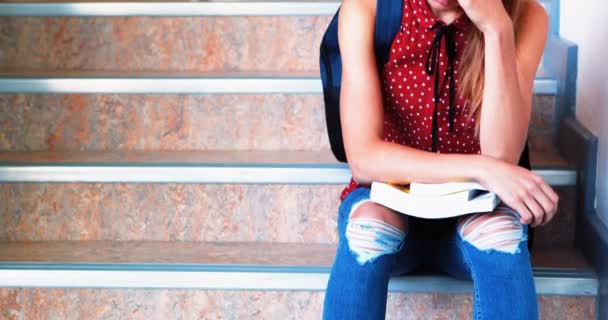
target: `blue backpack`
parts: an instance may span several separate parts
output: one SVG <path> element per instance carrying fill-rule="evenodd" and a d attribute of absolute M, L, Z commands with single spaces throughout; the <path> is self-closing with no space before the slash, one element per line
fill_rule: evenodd
<path fill-rule="evenodd" d="M 340 117 L 340 93 L 342 70 L 342 66 L 338 40 L 338 20 L 340 9 L 339 7 L 325 32 L 320 45 L 320 71 L 323 89 L 326 122 L 331 150 L 337 160 L 341 162 L 347 162 L 342 135 Z M 382 74 L 382 69 L 388 59 L 393 40 L 400 28 L 403 10 L 403 0 L 377 0 L 374 39 L 374 49 L 377 61 L 376 62 L 379 74 Z M 520 158 L 518 165 L 527 169 L 531 169 L 529 154 L 528 139 Z M 528 241 L 528 246 L 531 250 L 534 231 L 534 228 L 529 228 Z"/>

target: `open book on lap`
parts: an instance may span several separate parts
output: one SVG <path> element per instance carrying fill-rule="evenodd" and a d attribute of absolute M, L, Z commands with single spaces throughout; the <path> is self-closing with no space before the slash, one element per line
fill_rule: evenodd
<path fill-rule="evenodd" d="M 371 186 L 370 200 L 407 215 L 430 219 L 448 218 L 478 212 L 491 212 L 501 201 L 495 193 L 490 192 L 475 182 L 456 182 L 437 184 L 426 184 L 412 183 L 408 185 L 398 185 L 374 181 Z"/>

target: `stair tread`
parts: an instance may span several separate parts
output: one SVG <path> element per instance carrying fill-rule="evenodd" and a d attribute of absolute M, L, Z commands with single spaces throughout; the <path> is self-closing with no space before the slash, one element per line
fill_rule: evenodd
<path fill-rule="evenodd" d="M 16 78 L 20 79 L 37 78 L 129 78 L 170 79 L 214 78 L 232 79 L 267 78 L 292 79 L 316 79 L 320 80 L 320 75 L 318 71 L 287 71 L 283 72 L 269 71 L 207 71 L 203 72 L 186 70 L 182 71 L 126 71 L 117 70 L 113 71 L 109 70 L 53 70 L 31 69 L 0 69 L 0 78 Z M 554 80 L 542 67 L 537 70 L 536 81 L 549 80 Z"/>
<path fill-rule="evenodd" d="M 228 72 L 221 71 L 201 72 L 134 72 L 108 71 L 14 70 L 0 70 L 0 92 L 6 93 L 25 92 L 58 93 L 99 93 L 103 92 L 114 93 L 269 93 L 298 93 L 317 94 L 322 93 L 322 85 L 319 71 L 308 72 L 292 71 L 284 72 L 242 71 Z M 544 77 L 545 71 L 539 71 L 540 76 L 534 80 L 534 93 L 540 95 L 556 95 L 558 86 L 558 80 Z M 142 81 L 147 81 L 146 86 L 142 85 Z"/>
<path fill-rule="evenodd" d="M 223 0 L 218 1 L 214 0 L 12 0 L 9 2 L 18 4 L 21 3 L 48 3 L 52 4 L 54 3 L 58 4 L 65 3 L 153 3 L 215 3 L 219 2 L 230 3 L 248 3 L 252 2 L 267 3 L 341 3 L 337 0 L 258 0 L 254 1 L 248 0 Z M 540 3 L 547 4 L 551 2 L 551 0 L 544 0 Z"/>
<path fill-rule="evenodd" d="M 242 151 L 226 150 L 174 151 L 139 151 L 54 151 L 10 152 L 4 151 L 0 152 L 0 166 L 13 165 L 58 165 L 62 166 L 77 165 L 85 165 L 89 166 L 100 165 L 117 165 L 121 164 L 126 166 L 137 165 L 167 166 L 194 165 L 225 165 L 229 164 L 242 165 L 287 166 L 291 165 L 298 166 L 307 165 L 317 167 L 346 167 L 347 165 L 336 160 L 330 150 L 312 151 L 264 151 L 260 150 Z M 530 154 L 532 168 L 570 169 L 574 167 L 555 151 L 546 151 L 538 152 L 531 149 Z"/>
<path fill-rule="evenodd" d="M 0 162 L 14 162 L 34 164 L 56 164 L 60 165 L 77 164 L 97 164 L 102 165 L 110 163 L 129 165 L 150 164 L 154 165 L 163 164 L 170 166 L 181 165 L 245 164 L 288 165 L 296 165 L 309 164 L 333 166 L 340 164 L 333 157 L 330 151 L 262 151 L 258 150 L 244 151 L 206 150 L 202 151 L 46 151 L 24 152 L 0 152 Z"/>
<path fill-rule="evenodd" d="M 0 264 L 34 264 L 38 263 L 51 264 L 123 264 L 212 265 L 320 268 L 331 268 L 336 248 L 335 244 L 320 244 L 245 242 L 224 242 L 140 241 L 4 241 L 0 243 Z M 591 270 L 591 267 L 578 248 L 536 248 L 532 255 L 533 268 Z"/>
<path fill-rule="evenodd" d="M 254 0 L 256 1 L 248 0 L 218 0 L 220 1 L 212 0 L 11 0 L 10 3 L 82 3 L 152 3 L 211 3 L 248 3 L 252 2 L 271 3 L 341 3 L 337 0 Z"/>
<path fill-rule="evenodd" d="M 103 70 L 53 70 L 31 69 L 0 69 L 0 78 L 93 78 L 150 78 L 154 79 L 175 78 L 181 79 L 196 78 L 236 78 L 240 79 L 257 78 L 277 78 L 294 79 L 305 78 L 320 79 L 320 75 L 318 72 L 304 71 L 287 71 L 283 72 L 263 71 L 208 71 L 204 72 L 190 71 L 125 71 L 117 70 L 113 71 Z"/>
<path fill-rule="evenodd" d="M 20 78 L 43 77 L 53 77 L 57 78 L 66 77 L 97 77 L 120 78 L 142 77 L 151 78 L 251 78 L 320 78 L 320 74 L 316 71 L 287 71 L 283 72 L 267 71 L 207 71 L 203 72 L 183 70 L 183 71 L 126 71 L 117 70 L 113 71 L 103 70 L 53 70 L 31 69 L 0 69 L 0 77 L 13 77 Z M 540 67 L 537 72 L 536 79 L 551 79 L 548 73 Z"/>

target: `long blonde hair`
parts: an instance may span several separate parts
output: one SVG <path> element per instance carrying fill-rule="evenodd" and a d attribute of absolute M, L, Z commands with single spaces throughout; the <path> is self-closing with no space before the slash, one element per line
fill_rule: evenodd
<path fill-rule="evenodd" d="M 458 94 L 466 99 L 468 111 L 468 117 L 475 117 L 475 136 L 479 134 L 481 108 L 483 96 L 485 68 L 484 63 L 484 54 L 485 48 L 483 35 L 480 30 L 474 27 L 468 32 L 466 40 L 467 44 L 461 56 L 461 62 L 458 69 L 459 79 Z M 521 15 L 521 5 L 523 0 L 502 0 L 503 4 L 513 23 L 515 35 L 517 38 L 518 30 L 518 21 Z"/>

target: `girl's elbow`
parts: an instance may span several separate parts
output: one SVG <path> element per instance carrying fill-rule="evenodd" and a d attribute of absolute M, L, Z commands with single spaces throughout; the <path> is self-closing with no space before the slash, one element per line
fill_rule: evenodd
<path fill-rule="evenodd" d="M 348 161 L 352 176 L 355 181 L 360 184 L 368 184 L 375 180 L 375 174 L 378 168 L 377 164 L 379 151 L 378 144 L 372 140 L 368 140 L 365 142 L 359 141 L 357 147 L 350 150 L 352 152 L 347 152 Z"/>
<path fill-rule="evenodd" d="M 371 180 L 371 175 L 369 163 L 366 159 L 359 158 L 355 158 L 349 161 L 349 165 L 353 179 L 360 184 L 364 184 L 371 183 L 372 179 Z"/>

